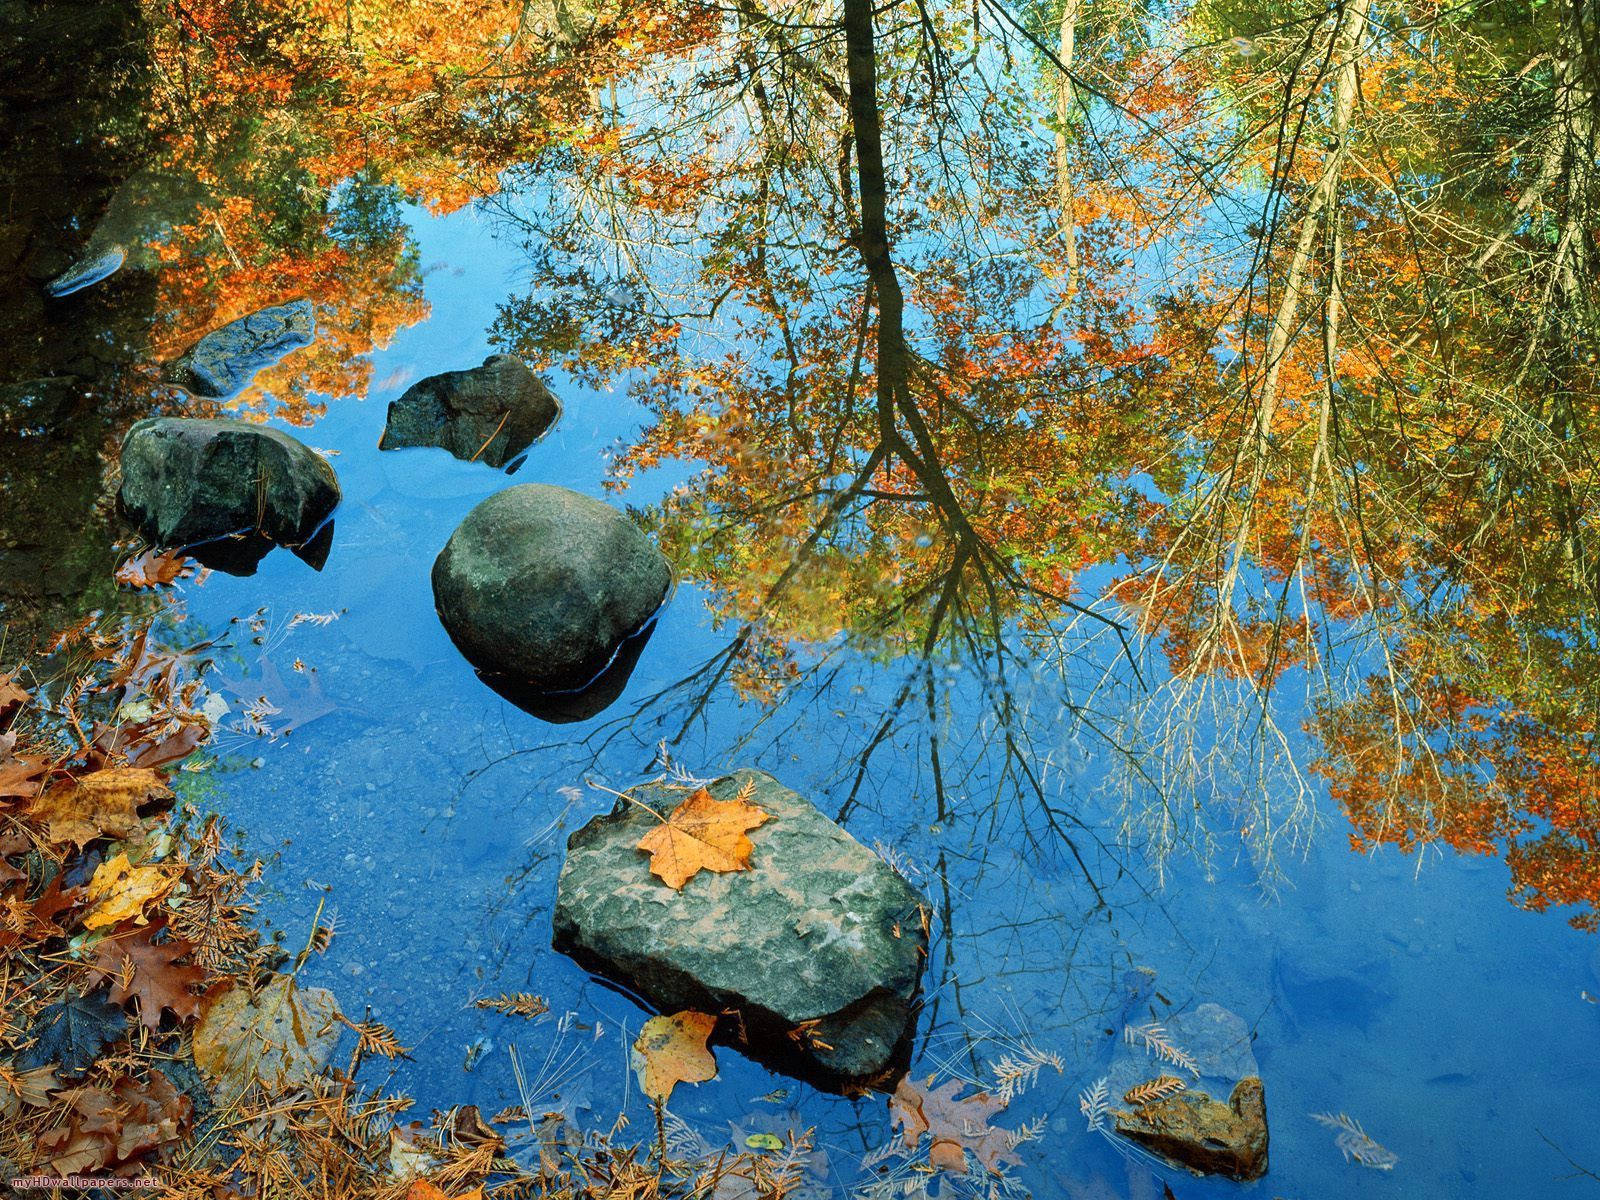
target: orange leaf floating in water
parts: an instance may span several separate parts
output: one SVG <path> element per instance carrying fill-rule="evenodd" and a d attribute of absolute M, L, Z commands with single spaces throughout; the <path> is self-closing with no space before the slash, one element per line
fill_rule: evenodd
<path fill-rule="evenodd" d="M 636 847 L 651 854 L 650 870 L 677 891 L 700 870 L 727 872 L 747 870 L 753 846 L 745 833 L 771 819 L 771 814 L 748 802 L 747 796 L 754 789 L 748 785 L 731 801 L 716 800 L 705 787 L 695 791 L 669 814 L 662 824 L 642 837 Z"/>
<path fill-rule="evenodd" d="M 190 573 L 191 565 L 182 553 L 174 551 L 158 551 L 152 549 L 126 561 L 115 572 L 115 581 L 120 585 L 137 588 L 144 588 L 168 585 Z"/>
<path fill-rule="evenodd" d="M 651 1099 L 664 1104 L 678 1082 L 700 1083 L 716 1076 L 715 1060 L 706 1043 L 716 1023 L 716 1017 L 695 1011 L 685 1011 L 669 1016 L 656 1016 L 647 1021 L 633 1045 L 632 1063 L 642 1091 Z"/>

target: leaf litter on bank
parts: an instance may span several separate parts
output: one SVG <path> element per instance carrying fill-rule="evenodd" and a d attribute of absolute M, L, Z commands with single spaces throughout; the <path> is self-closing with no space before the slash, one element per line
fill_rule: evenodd
<path fill-rule="evenodd" d="M 277 974 L 256 991 L 235 985 L 203 1004 L 193 1038 L 194 1061 L 208 1079 L 236 1097 L 258 1081 L 270 1092 L 280 1092 L 308 1084 L 327 1063 L 339 1036 L 338 1007 L 332 993 L 322 988 L 300 988 L 292 976 Z"/>

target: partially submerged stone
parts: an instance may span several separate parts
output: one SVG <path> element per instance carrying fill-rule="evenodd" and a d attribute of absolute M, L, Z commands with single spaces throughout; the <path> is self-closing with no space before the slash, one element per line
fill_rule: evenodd
<path fill-rule="evenodd" d="M 1249 1027 L 1242 1017 L 1211 1001 L 1164 1016 L 1157 1022 L 1148 998 L 1154 994 L 1154 974 L 1133 975 L 1125 1021 L 1130 1029 L 1119 1041 L 1106 1075 L 1112 1129 L 1117 1133 L 1182 1168 L 1201 1174 L 1219 1174 L 1242 1180 L 1259 1178 L 1267 1169 L 1268 1131 L 1261 1080 Z M 1156 1086 L 1157 1099 L 1141 1101 L 1141 1091 L 1164 1082 L 1166 1087 Z"/>
<path fill-rule="evenodd" d="M 65 271 L 46 284 L 46 291 L 53 297 L 62 298 L 107 279 L 123 266 L 127 256 L 125 248 L 119 245 L 103 246 L 86 254 Z"/>
<path fill-rule="evenodd" d="M 625 513 L 601 501 L 553 485 L 527 484 L 504 489 L 475 506 L 453 534 L 433 566 L 432 581 L 437 611 L 453 642 L 474 667 L 506 685 L 534 693 L 579 692 L 592 686 L 657 614 L 673 582 L 670 567 L 655 545 Z"/>
<path fill-rule="evenodd" d="M 434 375 L 417 382 L 390 405 L 379 450 L 419 446 L 443 447 L 460 460 L 483 462 L 498 469 L 515 460 L 554 423 L 561 407 L 547 387 L 517 357 L 502 354 L 488 357 L 480 367 Z"/>
<path fill-rule="evenodd" d="M 259 371 L 275 363 L 290 352 L 311 344 L 315 335 L 314 309 L 310 300 L 302 299 L 260 310 L 208 333 L 167 369 L 164 378 L 198 397 L 216 399 L 231 397 L 245 388 Z"/>
<path fill-rule="evenodd" d="M 155 547 L 185 549 L 207 564 L 238 573 L 249 573 L 272 545 L 283 545 L 319 569 L 326 556 L 332 514 L 341 497 L 334 469 L 317 453 L 283 432 L 236 420 L 158 417 L 140 421 L 130 429 L 122 444 L 120 504 L 124 515 Z"/>
<path fill-rule="evenodd" d="M 728 800 L 752 783 L 751 802 L 771 815 L 748 835 L 754 846 L 748 871 L 700 872 L 676 892 L 649 871 L 649 857 L 636 846 L 689 793 L 664 784 L 645 785 L 573 835 L 559 880 L 553 945 L 586 967 L 634 991 L 663 1012 L 693 1009 L 721 1016 L 718 1035 L 763 1062 L 837 1091 L 891 1084 L 906 1062 L 927 945 L 925 899 L 891 867 L 807 801 L 763 772 L 741 769 L 708 785 L 714 798 Z"/>
<path fill-rule="evenodd" d="M 1268 1132 L 1263 1084 L 1257 1076 L 1243 1078 L 1233 1089 L 1225 1105 L 1204 1091 L 1188 1090 L 1160 1101 L 1115 1110 L 1114 1131 L 1174 1164 L 1198 1174 L 1218 1174 L 1243 1182 L 1261 1178 L 1268 1170 Z"/>

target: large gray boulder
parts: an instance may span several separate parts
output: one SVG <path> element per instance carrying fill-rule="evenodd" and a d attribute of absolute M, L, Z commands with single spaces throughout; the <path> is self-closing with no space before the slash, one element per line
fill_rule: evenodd
<path fill-rule="evenodd" d="M 468 661 L 484 674 L 505 677 L 537 690 L 555 692 L 581 689 L 606 670 L 627 640 L 640 632 L 660 608 L 672 583 L 670 566 L 653 543 L 623 512 L 601 501 L 553 485 L 525 484 L 499 491 L 475 507 L 455 531 L 433 565 L 432 580 L 436 606 L 445 630 Z"/>
<path fill-rule="evenodd" d="M 554 423 L 561 407 L 551 392 L 519 358 L 505 354 L 488 357 L 480 367 L 434 375 L 417 382 L 389 407 L 386 427 L 379 443 L 380 451 L 419 446 L 443 447 L 460 460 L 480 461 L 499 469 L 519 456 Z"/>
<path fill-rule="evenodd" d="M 163 377 L 197 397 L 218 399 L 229 397 L 244 389 L 260 370 L 275 363 L 293 350 L 309 345 L 315 338 L 314 309 L 311 300 L 301 299 L 257 311 L 209 333 L 166 369 Z"/>
<path fill-rule="evenodd" d="M 237 542 L 244 561 L 235 567 L 224 554 L 213 564 L 228 569 L 249 569 L 271 544 L 285 546 L 318 567 L 327 550 L 319 538 L 342 495 L 334 471 L 325 459 L 289 435 L 255 424 L 235 420 L 158 417 L 140 421 L 129 430 L 122 445 L 120 504 L 125 515 L 146 539 L 158 547 L 192 548 L 209 543 Z"/>
<path fill-rule="evenodd" d="M 691 1009 L 722 1015 L 718 1034 L 759 1060 L 837 1091 L 888 1085 L 904 1070 L 926 952 L 927 900 L 891 867 L 803 798 L 761 771 L 739 770 L 708 785 L 713 798 L 729 800 L 751 783 L 750 801 L 771 816 L 748 834 L 753 847 L 748 871 L 699 872 L 677 892 L 650 871 L 650 857 L 636 846 L 689 792 L 666 784 L 647 784 L 572 835 L 558 884 L 553 945 L 587 968 L 632 989 L 663 1012 Z"/>

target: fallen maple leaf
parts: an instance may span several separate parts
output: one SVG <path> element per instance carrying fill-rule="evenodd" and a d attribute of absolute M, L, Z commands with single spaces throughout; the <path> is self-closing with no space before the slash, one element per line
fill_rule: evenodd
<path fill-rule="evenodd" d="M 140 1021 L 153 1032 L 159 1028 L 162 1009 L 170 1010 L 180 1021 L 197 1017 L 201 999 L 188 990 L 190 986 L 204 983 L 208 974 L 200 966 L 178 965 L 176 961 L 194 951 L 194 943 L 175 937 L 158 943 L 154 939 L 166 926 L 162 921 L 125 937 L 109 938 L 97 944 L 89 969 L 91 981 L 114 980 L 108 997 L 114 1004 L 125 1005 L 129 999 L 137 998 Z"/>
<path fill-rule="evenodd" d="M 177 881 L 177 873 L 169 866 L 156 864 L 133 866 L 124 852 L 98 866 L 89 883 L 85 899 L 95 907 L 84 917 L 83 924 L 87 930 L 116 925 L 130 919 L 141 925 L 148 923 L 144 910 L 167 894 Z"/>
<path fill-rule="evenodd" d="M 17 683 L 14 674 L 0 675 L 0 715 L 13 706 L 25 704 L 31 699 L 31 694 Z"/>
<path fill-rule="evenodd" d="M 908 1076 L 902 1078 L 890 1099 L 890 1112 L 894 1123 L 902 1127 L 904 1149 L 914 1152 L 925 1132 L 930 1136 L 929 1162 L 932 1167 L 959 1176 L 967 1172 L 965 1153 L 970 1150 L 979 1162 L 998 1175 L 1004 1165 L 1022 1165 L 1014 1151 L 1018 1138 L 1010 1131 L 989 1125 L 991 1118 L 1006 1108 L 1007 1102 L 984 1091 L 959 1099 L 955 1096 L 965 1085 L 956 1079 L 934 1090 L 932 1076 L 920 1085 Z"/>
<path fill-rule="evenodd" d="M 159 551 L 151 549 L 124 562 L 115 573 L 115 581 L 120 585 L 138 588 L 143 588 L 168 585 L 190 573 L 192 566 L 184 555 L 177 551 Z"/>
<path fill-rule="evenodd" d="M 171 800 L 172 796 L 159 772 L 148 768 L 114 767 L 91 772 L 47 791 L 35 799 L 30 812 L 48 823 L 48 839 L 56 845 L 71 844 L 79 848 L 98 837 L 125 838 L 137 833 L 140 828 L 139 808 L 155 801 Z"/>
<path fill-rule="evenodd" d="M 650 870 L 675 890 L 681 890 L 685 883 L 701 870 L 724 872 L 748 870 L 753 846 L 745 832 L 770 820 L 772 815 L 747 801 L 753 787 L 748 784 L 732 801 L 716 800 L 705 787 L 695 791 L 637 843 L 637 848 L 651 855 Z"/>
<path fill-rule="evenodd" d="M 96 1062 L 107 1045 L 120 1040 L 126 1031 L 125 1017 L 121 1009 L 96 996 L 79 993 L 46 1007 L 35 1018 L 36 1041 L 15 1057 L 14 1065 L 24 1071 L 49 1065 L 73 1075 L 83 1072 Z"/>
<path fill-rule="evenodd" d="M 338 1008 L 332 993 L 322 988 L 300 989 L 291 976 L 278 974 L 255 993 L 241 987 L 230 988 L 204 1003 L 193 1037 L 193 1054 L 196 1065 L 214 1082 L 228 1085 L 235 1097 L 257 1081 L 274 1093 L 305 1085 L 325 1065 L 339 1035 L 337 1023 Z"/>
<path fill-rule="evenodd" d="M 716 1076 L 715 1060 L 706 1043 L 716 1023 L 716 1017 L 691 1010 L 667 1016 L 655 1016 L 646 1021 L 639 1036 L 633 1044 L 632 1063 L 642 1091 L 650 1099 L 664 1104 L 678 1082 L 700 1083 Z"/>

